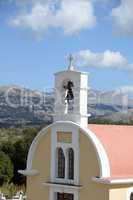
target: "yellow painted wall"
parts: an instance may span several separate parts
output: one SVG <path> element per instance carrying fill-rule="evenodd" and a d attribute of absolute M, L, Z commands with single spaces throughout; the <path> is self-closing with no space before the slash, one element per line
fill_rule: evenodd
<path fill-rule="evenodd" d="M 129 189 L 132 188 L 133 188 L 133 184 L 128 184 L 124 185 L 118 185 L 110 186 L 109 193 L 109 200 L 130 200 L 129 196 L 128 198 Z"/>
<path fill-rule="evenodd" d="M 119 185 L 118 187 L 117 185 L 118 188 L 110 189 L 109 194 L 109 200 L 127 200 L 127 189 L 125 188 L 119 188 Z"/>
<path fill-rule="evenodd" d="M 71 143 L 72 141 L 72 133 L 70 132 L 59 132 L 58 130 L 57 135 L 57 142 L 64 143 Z"/>
<path fill-rule="evenodd" d="M 99 166 L 97 158 L 96 153 L 92 144 L 86 135 L 80 131 L 80 184 L 84 185 L 83 186 L 83 187 L 79 192 L 79 200 L 109 200 L 109 191 L 108 186 L 102 184 L 98 184 L 92 181 L 92 176 L 99 176 L 100 174 L 100 170 L 98 166 Z"/>
<path fill-rule="evenodd" d="M 27 177 L 27 199 L 30 200 L 48 200 L 49 198 L 49 191 L 48 187 L 42 185 L 42 183 L 47 181 L 50 177 L 50 166 L 51 148 L 51 133 L 50 128 L 43 138 L 40 140 L 33 159 L 32 169 L 35 169 L 39 171 L 39 174 L 40 175 Z"/>

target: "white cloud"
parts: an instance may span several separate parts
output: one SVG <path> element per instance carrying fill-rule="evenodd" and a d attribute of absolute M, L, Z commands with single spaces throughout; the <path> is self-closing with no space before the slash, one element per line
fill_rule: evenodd
<path fill-rule="evenodd" d="M 94 14 L 93 5 L 91 1 L 92 0 L 51 0 L 42 0 L 36 1 L 32 0 L 31 9 L 27 8 L 28 9 L 24 12 L 19 14 L 10 20 L 10 24 L 15 27 L 28 28 L 36 32 L 44 32 L 48 30 L 50 28 L 61 28 L 64 32 L 66 34 L 74 34 L 82 30 L 91 28 L 95 25 L 96 21 L 96 18 Z"/>
<path fill-rule="evenodd" d="M 124 94 L 133 95 L 133 86 L 124 86 L 120 88 L 121 92 Z"/>
<path fill-rule="evenodd" d="M 112 11 L 112 16 L 118 32 L 123 33 L 121 34 L 133 35 L 133 0 L 121 0 L 121 4 L 116 8 L 115 7 Z"/>
<path fill-rule="evenodd" d="M 105 51 L 101 53 L 96 53 L 92 52 L 89 50 L 83 50 L 79 52 L 76 55 L 77 62 L 80 66 L 84 66 L 100 68 L 111 68 L 120 69 L 129 70 L 133 70 L 133 63 L 130 64 L 126 58 L 119 52 L 115 52 L 108 50 Z"/>

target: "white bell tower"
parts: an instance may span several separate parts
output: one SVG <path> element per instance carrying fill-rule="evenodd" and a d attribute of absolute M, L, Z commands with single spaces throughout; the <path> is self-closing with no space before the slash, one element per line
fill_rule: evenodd
<path fill-rule="evenodd" d="M 54 121 L 71 121 L 79 124 L 85 127 L 87 127 L 88 122 L 87 107 L 87 100 L 88 80 L 88 74 L 84 72 L 82 72 L 76 71 L 75 67 L 73 65 L 73 57 L 71 54 L 69 58 L 69 62 L 68 70 L 64 71 L 61 71 L 55 74 L 55 110 Z"/>

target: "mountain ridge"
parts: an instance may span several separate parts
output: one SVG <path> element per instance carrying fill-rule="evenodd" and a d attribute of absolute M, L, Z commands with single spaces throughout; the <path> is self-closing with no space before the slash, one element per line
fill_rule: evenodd
<path fill-rule="evenodd" d="M 47 124 L 51 123 L 53 119 L 54 109 L 54 95 L 52 91 L 46 92 L 40 92 L 42 91 L 28 89 L 17 85 L 8 85 L 4 86 L 0 86 L 0 126 L 17 126 L 34 125 Z M 125 104 L 125 95 L 121 94 L 116 91 L 109 91 L 107 92 L 90 89 L 88 91 L 88 111 L 91 115 L 90 120 L 98 118 L 111 120 L 115 122 L 118 121 L 128 122 L 129 120 L 133 120 L 133 99 L 126 99 L 127 102 Z"/>

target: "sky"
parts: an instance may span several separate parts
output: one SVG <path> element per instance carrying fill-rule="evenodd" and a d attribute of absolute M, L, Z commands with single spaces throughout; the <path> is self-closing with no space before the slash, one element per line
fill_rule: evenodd
<path fill-rule="evenodd" d="M 29 88 L 42 90 L 45 88 L 52 88 L 54 85 L 54 73 L 68 68 L 68 56 L 71 52 L 75 59 L 75 67 L 79 70 L 89 72 L 89 87 L 102 91 L 113 90 L 120 88 L 126 88 L 127 93 L 133 91 L 133 17 L 132 13 L 133 7 L 133 0 L 0 0 L 0 85 L 17 85 Z"/>

